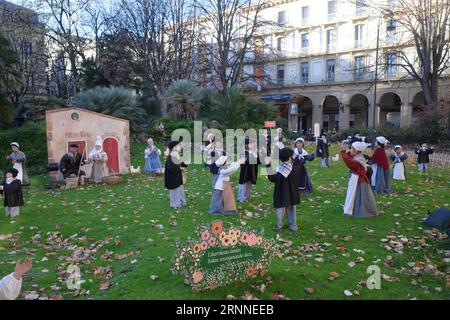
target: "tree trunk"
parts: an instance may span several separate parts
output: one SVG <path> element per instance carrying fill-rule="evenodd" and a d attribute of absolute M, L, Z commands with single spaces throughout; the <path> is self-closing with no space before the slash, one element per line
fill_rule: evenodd
<path fill-rule="evenodd" d="M 167 118 L 168 116 L 168 104 L 166 98 L 164 94 L 164 90 L 156 86 L 156 95 L 159 102 L 160 106 L 161 113 L 163 118 Z"/>

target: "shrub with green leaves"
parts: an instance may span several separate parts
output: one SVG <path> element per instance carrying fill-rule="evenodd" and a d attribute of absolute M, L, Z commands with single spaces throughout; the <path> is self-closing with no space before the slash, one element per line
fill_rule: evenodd
<path fill-rule="evenodd" d="M 0 133 L 0 150 L 2 150 L 0 157 L 1 170 L 11 166 L 10 162 L 6 160 L 6 156 L 12 152 L 9 146 L 11 142 L 18 142 L 20 145 L 20 149 L 27 155 L 27 167 L 30 174 L 36 174 L 47 173 L 46 169 L 48 160 L 47 153 L 47 144 L 45 124 L 43 123 L 35 123 L 28 122 L 23 127 L 2 131 Z"/>
<path fill-rule="evenodd" d="M 197 117 L 198 111 L 202 98 L 202 93 L 200 89 L 193 81 L 183 79 L 175 81 L 167 88 L 166 95 L 168 102 L 171 106 L 171 111 L 170 113 L 173 119 L 179 119 L 192 120 Z"/>
<path fill-rule="evenodd" d="M 141 131 L 146 121 L 147 115 L 144 109 L 138 106 L 138 97 L 134 90 L 123 87 L 97 87 L 76 94 L 74 98 L 73 105 L 77 107 L 91 110 L 97 112 L 129 120 L 130 122 L 130 129 L 134 132 Z"/>

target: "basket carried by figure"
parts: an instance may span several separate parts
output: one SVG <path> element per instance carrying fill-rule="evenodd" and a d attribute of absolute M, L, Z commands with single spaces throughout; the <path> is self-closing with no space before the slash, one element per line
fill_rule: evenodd
<path fill-rule="evenodd" d="M 123 181 L 123 177 L 121 176 L 116 175 L 113 175 L 109 176 L 103 177 L 103 183 L 109 185 L 113 185 L 121 183 Z"/>

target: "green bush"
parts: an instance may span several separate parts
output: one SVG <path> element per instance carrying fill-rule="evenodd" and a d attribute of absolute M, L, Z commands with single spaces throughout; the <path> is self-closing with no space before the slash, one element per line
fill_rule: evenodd
<path fill-rule="evenodd" d="M 197 118 L 198 111 L 202 97 L 202 93 L 200 89 L 194 82 L 189 80 L 182 79 L 173 82 L 167 89 L 166 94 L 167 100 L 171 107 L 170 113 L 173 119 L 182 119 L 191 120 Z"/>
<path fill-rule="evenodd" d="M 11 166 L 11 163 L 4 158 L 12 152 L 9 147 L 10 143 L 14 141 L 19 143 L 22 151 L 27 155 L 27 167 L 30 174 L 39 174 L 47 172 L 46 169 L 48 160 L 47 151 L 46 129 L 43 123 L 38 124 L 30 122 L 19 128 L 2 131 L 0 133 L 0 146 L 3 151 L 0 157 L 0 164 L 2 169 L 4 169 Z"/>
<path fill-rule="evenodd" d="M 130 124 L 130 129 L 134 132 L 140 132 L 146 122 L 147 115 L 144 109 L 140 108 L 138 105 L 137 96 L 134 90 L 123 87 L 97 87 L 76 94 L 73 104 L 79 108 L 83 108 L 121 118 L 129 120 Z"/>
<path fill-rule="evenodd" d="M 263 101 L 252 98 L 243 93 L 243 91 L 235 88 L 230 88 L 229 91 L 228 97 L 224 97 L 218 94 L 215 94 L 212 99 L 212 104 L 211 113 L 207 116 L 208 120 L 217 120 L 224 128 L 240 128 L 244 129 L 249 128 L 262 128 L 264 121 L 276 119 L 275 110 L 273 106 Z"/>

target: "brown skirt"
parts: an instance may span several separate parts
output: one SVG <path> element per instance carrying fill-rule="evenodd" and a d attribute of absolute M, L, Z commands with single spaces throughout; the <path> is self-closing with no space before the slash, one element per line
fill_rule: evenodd
<path fill-rule="evenodd" d="M 231 185 L 229 181 L 224 181 L 223 184 L 223 209 L 225 212 L 232 211 L 237 211 L 237 209 L 234 195 L 233 190 Z"/>

